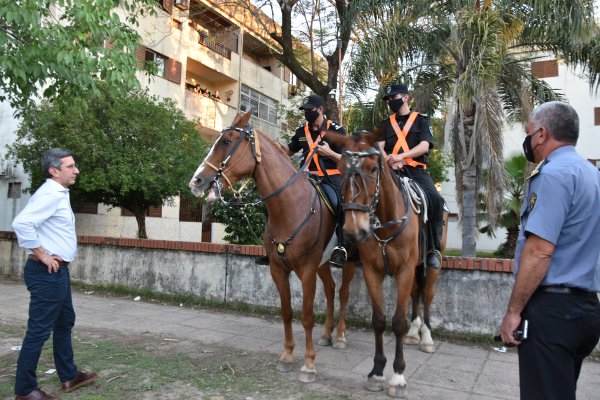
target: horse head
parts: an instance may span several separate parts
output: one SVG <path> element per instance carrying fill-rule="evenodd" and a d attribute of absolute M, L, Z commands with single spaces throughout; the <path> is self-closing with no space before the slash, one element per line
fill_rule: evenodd
<path fill-rule="evenodd" d="M 232 186 L 243 178 L 252 175 L 260 156 L 256 152 L 256 136 L 248 124 L 252 115 L 250 110 L 244 114 L 238 113 L 234 119 L 232 125 L 222 130 L 206 157 L 196 170 L 188 185 L 195 196 L 199 197 L 208 192 L 207 201 L 215 201 L 220 195 L 220 191 Z"/>
<path fill-rule="evenodd" d="M 380 184 L 380 179 L 384 166 L 381 152 L 376 143 L 380 140 L 383 131 L 377 130 L 373 132 L 362 131 L 359 135 L 349 137 L 330 135 L 328 139 L 344 148 L 341 158 L 338 162 L 338 168 L 340 172 L 342 181 L 341 190 L 345 220 L 343 229 L 345 236 L 349 241 L 360 242 L 368 239 L 372 231 L 371 225 L 379 198 Z"/>

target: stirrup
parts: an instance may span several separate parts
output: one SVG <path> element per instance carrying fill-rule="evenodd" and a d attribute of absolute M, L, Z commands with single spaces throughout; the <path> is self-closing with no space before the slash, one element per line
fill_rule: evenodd
<path fill-rule="evenodd" d="M 333 250 L 333 251 L 328 262 L 332 265 L 336 267 L 342 268 L 345 264 L 347 259 L 347 252 L 345 248 L 341 246 L 336 246 Z"/>

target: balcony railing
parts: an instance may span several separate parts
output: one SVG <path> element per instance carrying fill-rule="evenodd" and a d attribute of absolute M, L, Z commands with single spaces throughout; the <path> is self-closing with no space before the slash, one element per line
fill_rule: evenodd
<path fill-rule="evenodd" d="M 202 45 L 230 60 L 231 58 L 231 50 L 223 45 L 210 40 L 201 33 L 198 42 Z"/>

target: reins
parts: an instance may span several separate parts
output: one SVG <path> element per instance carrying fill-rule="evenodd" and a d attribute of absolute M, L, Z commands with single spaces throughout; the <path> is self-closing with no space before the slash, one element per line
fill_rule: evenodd
<path fill-rule="evenodd" d="M 244 128 L 234 127 L 227 127 L 221 131 L 221 136 L 225 131 L 234 130 L 240 132 L 240 136 L 218 167 L 205 160 L 204 163 L 216 171 L 214 180 L 218 196 L 221 202 L 226 206 L 231 207 L 235 206 L 244 209 L 249 206 L 254 206 L 267 201 L 275 197 L 293 184 L 301 175 L 306 177 L 304 169 L 316 151 L 316 146 L 304 163 L 285 184 L 268 195 L 254 202 L 246 203 L 238 201 L 234 203 L 228 202 L 223 198 L 221 190 L 222 186 L 220 179 L 222 177 L 226 180 L 237 199 L 241 199 L 241 193 L 245 187 L 243 187 L 236 191 L 225 172 L 233 167 L 235 164 L 227 167 L 227 164 L 235 153 L 244 139 L 248 139 L 248 143 L 244 149 L 244 154 L 249 145 L 252 149 L 253 154 L 256 162 L 251 176 L 253 179 L 261 160 L 261 155 L 257 138 L 251 128 L 248 126 Z M 270 240 L 276 250 L 273 254 L 275 254 L 281 258 L 286 268 L 291 269 L 287 262 L 290 258 L 286 254 L 287 246 L 291 245 L 294 239 L 316 212 L 316 203 L 319 202 L 319 228 L 312 244 L 302 254 L 292 257 L 296 258 L 304 256 L 310 252 L 315 247 L 319 240 L 322 226 L 322 204 L 315 189 L 312 203 L 309 212 L 303 220 L 294 230 L 288 238 L 280 242 L 274 238 L 267 224 L 266 229 Z M 249 220 L 244 211 L 241 211 L 249 225 Z M 258 238 L 254 231 L 252 231 L 255 238 Z"/>

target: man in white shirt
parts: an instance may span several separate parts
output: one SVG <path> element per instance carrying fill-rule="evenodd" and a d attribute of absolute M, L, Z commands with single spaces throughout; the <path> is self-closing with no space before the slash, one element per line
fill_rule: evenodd
<path fill-rule="evenodd" d="M 54 361 L 64 392 L 69 392 L 96 380 L 97 374 L 79 371 L 73 360 L 71 333 L 75 320 L 75 314 L 72 302 L 68 264 L 73 261 L 77 253 L 77 241 L 74 216 L 70 204 L 68 187 L 76 182 L 79 171 L 70 151 L 54 147 L 43 154 L 41 164 L 47 178 L 45 182 L 33 195 L 24 209 L 13 221 L 13 228 L 18 238 L 19 246 L 28 250 L 28 258 L 24 268 L 24 279 L 30 294 L 29 316 L 27 330 L 18 359 L 15 383 L 16 400 L 45 400 L 56 399 L 38 388 L 36 371 L 43 345 L 52 332 Z"/>

